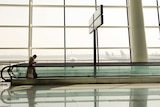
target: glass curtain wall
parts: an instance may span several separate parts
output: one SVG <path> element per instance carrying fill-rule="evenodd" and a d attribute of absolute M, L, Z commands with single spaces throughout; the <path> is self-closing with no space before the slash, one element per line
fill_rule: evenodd
<path fill-rule="evenodd" d="M 28 7 L 29 1 L 25 0 L 1 0 L 0 3 L 0 15 L 1 13 L 0 22 L 0 60 L 21 60 L 28 59 L 28 31 L 29 13 L 29 5 Z"/>
<path fill-rule="evenodd" d="M 41 61 L 64 62 L 93 62 L 93 34 L 89 34 L 89 20 L 92 15 L 95 11 L 96 5 L 104 5 L 104 23 L 102 27 L 98 29 L 98 43 L 97 48 L 100 62 L 116 61 L 123 61 L 126 57 L 129 62 L 129 51 L 127 15 L 127 11 L 126 0 L 112 0 L 108 1 L 104 0 L 57 0 L 0 0 L 0 10 L 1 15 L 0 26 L 1 39 L 0 46 L 0 55 L 1 59 L 5 59 L 12 60 L 10 59 L 18 60 L 16 59 L 24 60 L 28 60 L 28 57 L 33 54 L 37 54 L 38 56 L 37 60 Z"/>
<path fill-rule="evenodd" d="M 97 0 L 97 3 L 98 5 L 103 4 L 104 8 L 104 23 L 101 28 L 98 29 L 98 38 L 99 54 L 99 58 L 100 62 L 123 62 L 130 61 L 130 57 L 129 42 L 128 22 L 128 16 L 127 18 L 128 13 L 127 8 L 127 4 L 126 0 Z"/>
<path fill-rule="evenodd" d="M 160 21 L 159 12 L 160 0 L 142 0 L 143 9 L 144 17 L 145 29 L 146 37 L 148 52 L 149 61 L 160 61 L 160 27 L 159 29 Z"/>
<path fill-rule="evenodd" d="M 0 36 L 1 40 L 0 45 L 0 60 L 28 60 L 28 57 L 33 54 L 37 54 L 38 56 L 37 60 L 47 62 L 93 62 L 93 34 L 89 34 L 89 20 L 95 11 L 96 5 L 98 6 L 102 4 L 104 8 L 104 24 L 98 29 L 97 44 L 97 57 L 100 62 L 123 62 L 130 61 L 129 31 L 128 22 L 127 0 L 0 0 L 0 15 L 1 13 L 0 22 Z M 160 0 L 142 0 L 144 16 L 146 34 L 148 51 L 149 57 L 149 61 L 160 61 L 160 56 L 158 59 L 160 47 L 159 26 L 159 8 Z"/>

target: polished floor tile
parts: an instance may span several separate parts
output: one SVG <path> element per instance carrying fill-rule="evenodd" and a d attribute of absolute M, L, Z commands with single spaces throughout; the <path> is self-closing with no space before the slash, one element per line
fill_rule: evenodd
<path fill-rule="evenodd" d="M 43 85 L 39 86 L 27 85 L 15 86 L 9 87 L 11 83 L 6 83 L 2 82 L 4 83 L 0 83 L 0 92 L 1 94 L 0 107 L 159 107 L 160 103 L 160 85 L 159 83 L 149 84 L 148 83 L 144 84 L 84 84 L 62 85 Z"/>

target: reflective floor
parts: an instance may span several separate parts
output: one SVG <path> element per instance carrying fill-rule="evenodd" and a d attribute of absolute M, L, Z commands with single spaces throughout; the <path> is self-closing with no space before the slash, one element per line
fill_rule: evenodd
<path fill-rule="evenodd" d="M 148 83 L 144 84 L 85 84 L 63 85 L 48 85 L 38 86 L 26 85 L 10 87 L 9 89 L 9 83 L 0 83 L 0 92 L 1 94 L 0 107 L 159 107 L 160 103 L 160 85 L 159 83 L 149 84 Z"/>

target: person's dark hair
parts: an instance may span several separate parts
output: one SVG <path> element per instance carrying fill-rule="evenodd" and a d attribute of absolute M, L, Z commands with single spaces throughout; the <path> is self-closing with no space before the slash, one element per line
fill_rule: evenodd
<path fill-rule="evenodd" d="M 38 55 L 33 55 L 34 58 L 38 57 L 36 56 Z"/>

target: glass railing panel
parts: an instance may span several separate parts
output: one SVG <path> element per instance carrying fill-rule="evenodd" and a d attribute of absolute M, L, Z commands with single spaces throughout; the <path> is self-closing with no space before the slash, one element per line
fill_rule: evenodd
<path fill-rule="evenodd" d="M 93 77 L 94 73 L 94 67 L 93 66 L 90 66 L 86 67 L 66 67 L 66 71 L 65 75 L 68 76 L 84 76 L 91 77 L 89 76 Z"/>
<path fill-rule="evenodd" d="M 64 76 L 65 74 L 65 68 L 63 67 L 34 67 L 36 68 L 36 72 L 38 75 L 38 77 L 49 77 L 60 76 Z M 18 77 L 26 77 L 27 69 L 27 67 L 16 67 L 13 71 L 17 78 Z"/>
<path fill-rule="evenodd" d="M 26 77 L 27 69 L 27 67 L 14 67 L 12 70 L 13 74 L 17 77 L 16 78 L 22 77 Z"/>
<path fill-rule="evenodd" d="M 146 76 L 144 75 L 149 76 L 156 76 L 160 75 L 160 70 L 159 72 L 160 67 L 158 66 L 132 66 L 131 71 L 131 75 L 134 75 L 132 76 L 136 75 L 139 76 L 137 75 L 142 76 Z"/>
<path fill-rule="evenodd" d="M 131 72 L 130 70 L 131 74 L 132 75 L 150 75 L 149 68 L 149 66 L 131 66 Z"/>
<path fill-rule="evenodd" d="M 151 75 L 160 76 L 160 66 L 149 66 L 148 71 Z"/>
<path fill-rule="evenodd" d="M 63 67 L 36 67 L 36 71 L 38 75 L 38 77 L 49 77 L 60 76 L 64 76 L 65 74 L 65 68 Z"/>
<path fill-rule="evenodd" d="M 38 75 L 38 77 L 54 77 L 58 76 L 56 77 L 61 76 L 88 76 L 86 77 L 91 76 L 93 76 L 94 72 L 94 67 L 90 67 L 92 66 L 88 67 L 36 67 L 36 71 Z M 25 77 L 27 72 L 27 67 L 17 67 L 13 69 L 13 73 L 17 76 L 15 77 Z"/>
<path fill-rule="evenodd" d="M 104 78 L 104 76 L 108 77 L 109 76 L 127 76 L 131 74 L 131 66 L 100 66 L 98 67 L 97 68 L 97 76 L 100 77 L 98 76 L 103 76 Z"/>
<path fill-rule="evenodd" d="M 79 65 L 73 66 L 70 64 L 69 64 L 65 67 L 64 65 L 58 66 L 60 65 L 53 65 L 52 67 L 52 63 L 49 65 L 45 64 L 47 65 L 43 66 L 39 65 L 35 67 L 39 78 L 43 77 L 47 78 L 48 77 L 114 77 L 119 77 L 124 76 L 122 77 L 135 76 L 160 76 L 160 67 L 157 63 L 155 64 L 148 64 L 148 63 L 143 65 L 142 63 L 141 65 L 135 64 L 129 64 L 131 63 L 123 64 L 118 64 L 120 63 L 113 65 L 115 64 L 104 65 L 100 65 L 96 67 L 96 69 L 95 71 L 95 67 L 91 65 Z M 14 75 L 11 76 L 18 78 L 22 78 L 21 77 L 25 78 L 26 77 L 27 69 L 27 65 L 23 66 L 14 66 L 12 70 L 13 72 Z M 7 70 L 9 68 L 5 68 L 3 74 L 4 77 L 9 79 L 9 76 Z M 94 72 L 96 71 L 96 73 Z"/>
<path fill-rule="evenodd" d="M 159 76 L 160 74 L 160 66 L 100 66 L 102 67 L 98 67 L 97 70 L 97 76 L 107 76 L 105 77 L 112 76 Z"/>

